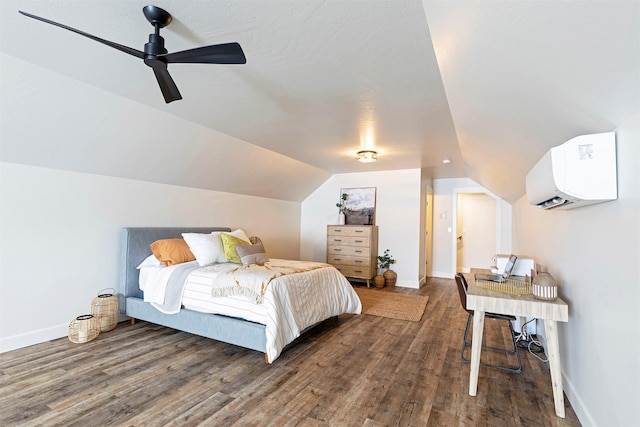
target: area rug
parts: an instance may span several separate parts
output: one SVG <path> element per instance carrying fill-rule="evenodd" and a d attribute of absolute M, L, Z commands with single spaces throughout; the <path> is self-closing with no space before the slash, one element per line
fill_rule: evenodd
<path fill-rule="evenodd" d="M 383 317 L 417 322 L 421 320 L 428 301 L 428 296 L 409 295 L 369 288 L 355 287 L 354 288 L 362 303 L 362 313 Z"/>

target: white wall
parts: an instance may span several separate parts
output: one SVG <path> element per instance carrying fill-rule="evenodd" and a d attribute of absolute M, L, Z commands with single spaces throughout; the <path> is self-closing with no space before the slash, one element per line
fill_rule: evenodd
<path fill-rule="evenodd" d="M 530 254 L 562 284 L 560 295 L 569 305 L 569 323 L 559 323 L 561 357 L 566 394 L 584 426 L 623 426 L 638 425 L 638 404 L 640 400 L 640 316 L 640 156 L 640 112 L 617 128 L 618 200 L 568 211 L 541 211 L 529 205 L 523 196 L 514 206 L 514 247 L 516 252 Z"/>
<path fill-rule="evenodd" d="M 455 264 L 456 250 L 455 238 L 457 229 L 456 217 L 457 213 L 457 195 L 467 193 L 485 193 L 493 197 L 496 201 L 496 229 L 497 237 L 495 253 L 511 253 L 511 229 L 511 205 L 490 192 L 469 178 L 453 178 L 451 179 L 434 179 L 433 184 L 434 191 L 433 210 L 433 265 L 432 277 L 453 278 L 456 272 Z"/>
<path fill-rule="evenodd" d="M 300 255 L 302 259 L 326 262 L 326 225 L 338 224 L 338 210 L 335 205 L 338 201 L 341 188 L 376 187 L 376 224 L 379 229 L 379 237 L 378 246 L 380 255 L 387 247 L 397 261 L 392 268 L 398 275 L 397 286 L 419 288 L 419 282 L 421 211 L 421 169 L 406 170 L 337 174 L 330 178 L 303 201 L 301 210 L 300 245 L 301 250 Z"/>
<path fill-rule="evenodd" d="M 227 226 L 244 229 L 249 235 L 257 235 L 262 238 L 269 256 L 294 259 L 299 257 L 300 203 L 95 175 L 0 162 L 0 350 L 4 351 L 67 335 L 67 324 L 76 316 L 89 312 L 92 299 L 104 288 L 118 288 L 121 227 L 128 226 Z"/>

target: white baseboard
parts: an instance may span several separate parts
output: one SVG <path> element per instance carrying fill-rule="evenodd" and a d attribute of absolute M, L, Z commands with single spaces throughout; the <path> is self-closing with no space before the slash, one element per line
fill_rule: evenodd
<path fill-rule="evenodd" d="M 580 397 L 571 381 L 568 378 L 562 370 L 563 384 L 564 392 L 581 424 L 585 427 L 593 426 L 593 427 L 597 426 L 588 409 L 584 402 Z"/>
<path fill-rule="evenodd" d="M 403 280 L 399 280 L 395 283 L 397 287 L 402 287 L 415 289 L 419 289 L 420 284 L 416 281 Z"/>
<path fill-rule="evenodd" d="M 30 346 L 36 344 L 63 337 L 68 336 L 68 323 L 63 324 L 26 333 L 0 338 L 0 353 L 2 353 Z"/>
<path fill-rule="evenodd" d="M 432 271 L 431 277 L 444 278 L 453 279 L 455 275 L 450 272 L 446 272 Z"/>
<path fill-rule="evenodd" d="M 584 427 L 591 426 L 595 427 L 597 425 L 590 413 L 587 407 L 572 383 L 563 370 L 562 372 L 563 389 L 567 399 L 570 403 L 580 422 Z M 538 319 L 537 330 L 538 332 L 536 336 L 545 350 L 545 355 L 548 359 L 546 336 L 544 334 L 544 323 Z"/>

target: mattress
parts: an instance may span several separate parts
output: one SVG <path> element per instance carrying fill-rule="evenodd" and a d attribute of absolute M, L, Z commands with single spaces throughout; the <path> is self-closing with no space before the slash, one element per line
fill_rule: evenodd
<path fill-rule="evenodd" d="M 240 296 L 218 297 L 211 297 L 212 289 L 210 285 L 187 282 L 184 290 L 182 302 L 184 308 L 196 311 L 207 313 L 221 314 L 229 316 L 236 317 L 262 324 L 266 324 L 266 309 L 264 305 L 260 304 L 256 304 L 247 297 Z"/>
<path fill-rule="evenodd" d="M 212 283 L 207 281 L 185 280 L 181 304 L 183 308 L 205 313 L 218 314 L 239 318 L 266 325 L 266 310 L 264 305 L 257 304 L 247 296 L 212 297 Z M 179 275 L 183 272 L 182 276 L 187 276 L 200 268 L 196 261 L 165 267 L 140 268 L 139 287 L 144 293 L 145 302 L 160 304 L 164 302 L 164 290 L 173 276 Z M 229 263 L 215 265 L 221 272 L 233 268 L 236 264 Z"/>

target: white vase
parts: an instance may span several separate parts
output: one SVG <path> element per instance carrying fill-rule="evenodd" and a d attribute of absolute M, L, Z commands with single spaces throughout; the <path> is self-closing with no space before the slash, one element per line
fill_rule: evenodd
<path fill-rule="evenodd" d="M 346 217 L 344 212 L 340 212 L 339 215 L 339 225 L 345 225 L 346 221 Z"/>

